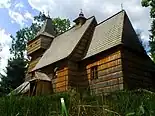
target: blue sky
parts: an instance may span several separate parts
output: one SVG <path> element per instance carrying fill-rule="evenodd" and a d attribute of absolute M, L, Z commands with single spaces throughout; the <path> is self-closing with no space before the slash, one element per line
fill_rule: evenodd
<path fill-rule="evenodd" d="M 7 5 L 3 7 L 3 5 L 0 10 L 0 14 L 1 14 L 3 18 L 0 18 L 0 28 L 6 29 L 5 30 L 9 33 L 15 35 L 15 32 L 19 30 L 21 28 L 27 26 L 32 22 L 33 16 L 33 15 L 37 15 L 39 11 L 38 11 L 34 9 L 29 5 L 28 1 L 24 0 L 23 1 L 19 0 L 3 0 L 7 2 L 4 4 L 8 4 L 8 7 Z"/>
<path fill-rule="evenodd" d="M 0 53 L 1 60 L 0 65 L 0 73 L 4 71 L 3 70 L 7 64 L 7 60 L 10 56 L 9 52 L 9 48 L 11 44 L 11 40 L 10 35 L 15 35 L 16 31 L 31 24 L 33 20 L 33 16 L 35 16 L 41 11 L 46 13 L 49 12 L 50 16 L 53 17 L 69 18 L 71 21 L 77 17 L 79 12 L 81 8 L 83 11 L 86 17 L 92 16 L 92 15 L 96 16 L 96 17 L 98 21 L 99 22 L 116 13 L 120 11 L 121 9 L 121 4 L 123 4 L 123 8 L 127 13 L 135 29 L 138 29 L 142 31 L 141 35 L 142 39 L 146 42 L 148 42 L 149 36 L 149 32 L 151 20 L 149 16 L 149 10 L 150 9 L 141 7 L 141 0 L 0 0 L 0 16 L 1 14 L 0 23 L 0 43 L 3 47 Z"/>

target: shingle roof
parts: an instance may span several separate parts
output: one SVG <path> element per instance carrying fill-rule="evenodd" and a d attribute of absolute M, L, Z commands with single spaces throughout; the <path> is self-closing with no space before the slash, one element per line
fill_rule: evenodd
<path fill-rule="evenodd" d="M 54 26 L 52 24 L 52 19 L 48 18 L 47 18 L 43 26 L 37 34 L 36 37 L 40 35 L 43 35 L 48 36 L 53 38 L 56 34 L 55 35 Z"/>
<path fill-rule="evenodd" d="M 84 59 L 89 57 L 106 50 L 122 43 L 122 38 L 123 26 L 125 11 L 122 11 L 104 21 L 97 25 L 95 29 L 93 37 L 91 42 L 87 53 L 85 57 L 84 58 Z"/>
<path fill-rule="evenodd" d="M 133 28 L 131 23 L 125 11 L 123 10 L 102 22 L 96 26 L 93 37 L 86 55 L 83 59 L 85 59 L 92 56 L 116 46 L 122 44 L 127 47 L 138 52 L 145 53 L 145 51 L 138 38 L 136 33 Z"/>
<path fill-rule="evenodd" d="M 92 56 L 104 51 L 121 44 L 139 52 L 143 52 L 144 50 L 138 39 L 134 30 L 125 11 L 123 10 L 116 14 L 100 23 L 95 27 L 93 36 L 89 46 L 89 48 L 84 58 L 82 59 L 85 59 Z M 39 69 L 46 66 L 63 59 L 69 56 L 75 48 L 83 35 L 91 23 L 93 21 L 94 17 L 90 17 L 81 27 L 74 27 L 71 29 L 55 38 L 51 44 L 50 48 L 45 52 L 43 56 L 40 60 L 36 66 L 32 71 Z"/>
<path fill-rule="evenodd" d="M 69 56 L 76 46 L 85 32 L 87 28 L 88 28 L 92 21 L 93 21 L 94 17 L 89 18 L 81 27 L 78 27 L 76 26 L 64 33 L 56 37 L 51 44 L 50 48 L 46 51 L 33 70 L 36 70 L 51 64 L 55 62 L 65 58 Z"/>
<path fill-rule="evenodd" d="M 23 83 L 22 84 L 12 91 L 10 91 L 12 92 L 8 94 L 8 96 L 12 95 L 23 94 L 29 91 L 30 87 L 30 83 L 27 81 Z"/>
<path fill-rule="evenodd" d="M 34 39 L 28 41 L 28 43 L 32 42 L 33 41 L 39 37 L 41 35 L 46 36 L 52 38 L 54 38 L 56 35 L 54 27 L 52 23 L 52 19 L 48 18 L 47 18 L 44 23 L 42 27 L 35 37 Z"/>

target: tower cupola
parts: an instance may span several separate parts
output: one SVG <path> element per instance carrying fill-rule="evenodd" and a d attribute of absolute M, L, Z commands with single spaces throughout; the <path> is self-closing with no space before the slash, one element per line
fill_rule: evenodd
<path fill-rule="evenodd" d="M 84 15 L 82 11 L 82 8 L 81 11 L 79 14 L 78 18 L 76 18 L 73 22 L 77 23 L 75 24 L 78 25 L 83 25 L 86 21 L 87 20 Z"/>

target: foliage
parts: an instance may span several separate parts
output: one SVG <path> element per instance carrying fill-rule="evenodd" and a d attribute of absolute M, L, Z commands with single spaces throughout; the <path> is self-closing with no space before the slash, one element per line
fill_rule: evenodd
<path fill-rule="evenodd" d="M 58 35 L 66 31 L 70 28 L 70 23 L 69 19 L 62 19 L 58 17 L 59 18 L 53 18 L 52 21 L 54 22 L 52 22 L 55 28 L 56 32 L 57 36 Z"/>
<path fill-rule="evenodd" d="M 49 96 L 34 96 L 36 97 L 12 96 L 4 97 L 0 98 L 0 114 L 3 116 L 17 116 L 15 115 L 24 116 L 61 116 L 61 109 L 60 98 L 64 97 L 69 114 L 69 116 L 154 116 L 155 114 L 155 93 L 150 92 L 145 90 L 137 90 L 135 91 L 125 91 L 115 92 L 110 94 L 106 96 L 102 95 L 98 96 L 92 96 L 88 95 L 84 97 L 81 97 L 80 94 L 74 91 L 69 91 L 71 92 L 65 93 L 57 94 Z"/>
<path fill-rule="evenodd" d="M 150 7 L 151 8 L 150 12 L 150 16 L 153 20 L 151 26 L 151 30 L 150 31 L 151 33 L 149 43 L 151 56 L 155 62 L 155 1 L 153 0 L 142 0 L 141 4 L 142 2 L 142 6 L 146 7 Z"/>
<path fill-rule="evenodd" d="M 153 0 L 142 0 L 142 6 L 147 7 L 149 7 L 150 5 L 151 9 L 150 14 L 151 18 L 155 18 L 155 1 Z"/>
<path fill-rule="evenodd" d="M 10 89 L 14 89 L 22 83 L 24 82 L 24 77 L 23 77 L 25 74 L 26 66 L 27 62 L 23 59 L 19 57 L 15 59 L 9 59 L 7 68 L 7 73 L 6 71 L 7 76 L 1 75 L 3 77 L 1 78 L 2 80 L 0 84 L 1 84 L 1 88 L 2 86 L 7 94 L 10 90 Z"/>

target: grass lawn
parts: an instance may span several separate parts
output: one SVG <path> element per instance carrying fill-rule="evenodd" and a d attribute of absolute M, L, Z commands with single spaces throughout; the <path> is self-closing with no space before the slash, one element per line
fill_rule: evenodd
<path fill-rule="evenodd" d="M 50 96 L 37 96 L 33 97 L 19 96 L 1 97 L 0 100 L 0 116 L 62 116 L 61 113 L 61 107 L 60 98 L 64 97 L 69 116 L 155 116 L 155 93 L 147 91 L 148 90 L 136 90 L 134 91 L 121 91 L 109 94 L 108 96 L 92 96 L 90 95 L 80 96 L 80 94 L 74 91 L 66 93 L 52 95 Z"/>

